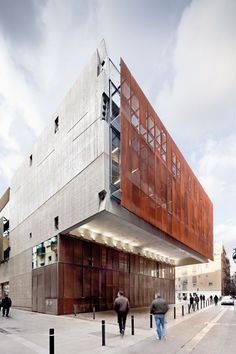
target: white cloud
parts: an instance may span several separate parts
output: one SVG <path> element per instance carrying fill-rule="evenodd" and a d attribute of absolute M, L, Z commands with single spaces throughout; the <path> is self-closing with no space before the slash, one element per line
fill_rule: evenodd
<path fill-rule="evenodd" d="M 198 174 L 199 178 L 211 197 L 216 200 L 229 196 L 233 204 L 236 197 L 236 186 L 235 182 L 236 170 L 236 135 L 231 135 L 227 137 L 216 141 L 212 139 L 207 141 L 205 146 L 197 163 Z"/>
<path fill-rule="evenodd" d="M 174 79 L 163 84 L 163 88 L 157 98 L 157 105 L 159 113 L 170 129 L 182 140 L 197 140 L 202 139 L 213 134 L 220 134 L 235 124 L 235 99 L 236 81 L 235 70 L 236 52 L 234 25 L 235 21 L 234 0 L 223 1 L 219 0 L 194 0 L 185 10 L 178 28 L 176 39 L 176 46 L 173 57 Z"/>

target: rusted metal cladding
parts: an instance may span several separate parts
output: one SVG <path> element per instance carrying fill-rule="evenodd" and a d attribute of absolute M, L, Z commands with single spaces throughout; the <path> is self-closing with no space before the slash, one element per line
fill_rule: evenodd
<path fill-rule="evenodd" d="M 123 61 L 121 59 L 121 164 L 122 178 L 121 182 L 122 190 L 122 206 L 189 247 L 211 260 L 213 256 L 213 208 L 212 203 L 162 123 Z"/>

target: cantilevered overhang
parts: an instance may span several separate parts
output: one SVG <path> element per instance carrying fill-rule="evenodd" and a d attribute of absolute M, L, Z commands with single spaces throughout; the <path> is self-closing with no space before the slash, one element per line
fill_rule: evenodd
<path fill-rule="evenodd" d="M 103 211 L 86 220 L 82 223 L 77 224 L 66 230 L 61 234 L 68 234 L 102 244 L 128 252 L 139 254 L 151 259 L 155 259 L 164 262 L 178 266 L 183 265 L 205 262 L 209 261 L 205 257 L 190 249 L 178 241 L 169 236 L 128 211 L 121 208 L 120 210 L 122 215 L 118 215 L 112 212 Z"/>

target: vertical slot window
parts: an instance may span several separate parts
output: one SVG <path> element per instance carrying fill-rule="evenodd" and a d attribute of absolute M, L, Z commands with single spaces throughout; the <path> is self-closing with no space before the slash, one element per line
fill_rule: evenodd
<path fill-rule="evenodd" d="M 116 186 L 118 188 L 120 188 L 120 177 L 121 179 L 120 172 L 120 140 L 118 134 L 117 135 L 113 129 L 112 131 L 112 184 Z"/>
<path fill-rule="evenodd" d="M 54 131 L 56 134 L 59 129 L 59 117 L 58 115 L 54 122 Z"/>
<path fill-rule="evenodd" d="M 32 166 L 33 162 L 33 155 L 31 153 L 29 160 L 29 165 Z"/>
<path fill-rule="evenodd" d="M 57 231 L 59 228 L 59 218 L 57 215 L 54 219 L 54 226 Z"/>

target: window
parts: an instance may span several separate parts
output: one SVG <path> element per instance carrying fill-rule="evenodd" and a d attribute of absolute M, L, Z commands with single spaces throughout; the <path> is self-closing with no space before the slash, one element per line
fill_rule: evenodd
<path fill-rule="evenodd" d="M 57 229 L 58 231 L 59 227 L 59 218 L 57 215 L 54 219 L 54 225 L 55 229 Z"/>
<path fill-rule="evenodd" d="M 112 157 L 111 155 L 112 161 L 112 170 L 111 183 L 117 187 L 118 188 L 120 188 L 120 139 L 118 135 L 118 133 L 117 135 L 113 129 L 112 131 Z"/>
<path fill-rule="evenodd" d="M 139 101 L 137 97 L 132 92 L 131 99 L 131 123 L 139 132 Z"/>
<path fill-rule="evenodd" d="M 161 128 L 161 156 L 164 161 L 166 161 L 167 147 L 167 143 L 166 134 Z"/>
<path fill-rule="evenodd" d="M 54 122 L 54 132 L 56 133 L 59 129 L 59 117 L 58 115 Z"/>
<path fill-rule="evenodd" d="M 172 152 L 172 175 L 177 179 L 181 178 L 180 177 L 181 168 L 180 167 L 180 162 L 175 153 L 176 152 Z"/>
<path fill-rule="evenodd" d="M 33 247 L 32 254 L 32 268 L 34 269 L 50 264 L 57 262 L 57 236 L 54 237 L 49 239 Z"/>
<path fill-rule="evenodd" d="M 29 161 L 30 166 L 32 166 L 33 160 L 33 155 L 31 153 Z"/>
<path fill-rule="evenodd" d="M 154 126 L 154 122 L 152 117 L 150 116 L 148 116 L 147 121 L 147 131 L 148 129 L 147 141 L 149 145 L 153 150 L 154 148 L 154 130 L 155 130 Z"/>

